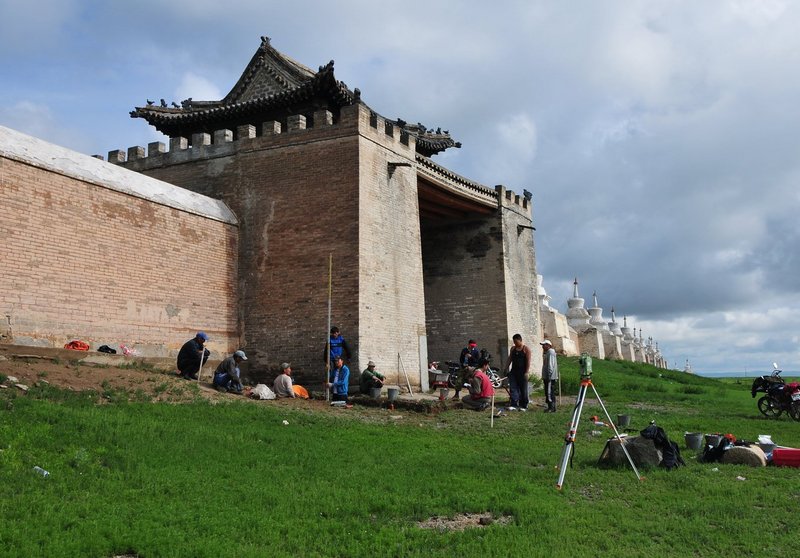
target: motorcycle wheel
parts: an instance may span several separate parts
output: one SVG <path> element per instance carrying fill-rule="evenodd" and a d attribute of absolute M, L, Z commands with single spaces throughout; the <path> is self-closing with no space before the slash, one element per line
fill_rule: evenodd
<path fill-rule="evenodd" d="M 796 421 L 800 421 L 800 401 L 793 401 L 790 406 L 789 413 L 792 419 Z"/>
<path fill-rule="evenodd" d="M 776 402 L 772 397 L 768 396 L 764 396 L 759 399 L 757 404 L 759 410 L 764 416 L 769 418 L 772 417 L 777 418 L 782 414 L 783 410 Z"/>
<path fill-rule="evenodd" d="M 455 388 L 456 386 L 457 381 L 458 377 L 458 373 L 450 373 L 448 377 L 448 386 L 451 388 Z"/>
<path fill-rule="evenodd" d="M 502 380 L 499 375 L 499 369 L 490 368 L 489 373 L 489 378 L 493 388 L 498 389 L 502 386 Z"/>

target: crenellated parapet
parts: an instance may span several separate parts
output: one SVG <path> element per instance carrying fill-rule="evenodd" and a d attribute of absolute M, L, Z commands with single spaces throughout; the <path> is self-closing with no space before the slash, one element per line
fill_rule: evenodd
<path fill-rule="evenodd" d="M 342 108 L 337 121 L 331 112 L 326 110 L 316 111 L 310 115 L 300 114 L 289 115 L 285 119 L 239 125 L 234 129 L 219 129 L 209 133 L 205 132 L 195 133 L 188 137 L 178 136 L 170 138 L 168 146 L 163 142 L 150 142 L 146 149 L 141 146 L 130 147 L 126 150 L 113 150 L 108 152 L 108 161 L 137 171 L 206 159 L 230 156 L 240 151 L 307 143 L 315 140 L 328 138 L 332 135 L 352 133 L 359 125 L 359 114 L 367 109 L 361 104 Z M 403 145 L 402 139 L 397 137 L 397 145 Z M 408 150 L 408 141 L 403 146 Z"/>

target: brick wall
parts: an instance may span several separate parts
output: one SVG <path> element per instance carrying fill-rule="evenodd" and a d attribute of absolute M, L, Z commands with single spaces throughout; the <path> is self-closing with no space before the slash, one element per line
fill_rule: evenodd
<path fill-rule="evenodd" d="M 291 361 L 298 380 L 316 387 L 322 376 L 322 350 L 327 334 L 328 256 L 333 253 L 332 317 L 356 352 L 350 366 L 355 380 L 370 358 L 394 381 L 405 383 L 404 370 L 413 385 L 426 385 L 427 354 L 440 360 L 455 359 L 468 337 L 476 337 L 502 364 L 513 333 L 520 332 L 529 340 L 539 331 L 535 300 L 526 293 L 535 274 L 531 234 L 518 239 L 516 233 L 517 215 L 506 216 L 498 209 L 488 217 L 456 222 L 420 222 L 414 138 L 405 135 L 361 104 L 343 108 L 338 116 L 322 112 L 309 116 L 288 116 L 284 121 L 262 123 L 190 138 L 171 138 L 169 154 L 157 145 L 144 157 L 144 148 L 129 148 L 127 162 L 122 151 L 110 152 L 109 158 L 129 168 L 223 201 L 235 211 L 240 221 L 239 314 L 242 342 L 250 357 L 248 375 L 253 379 L 272 380 L 281 361 Z M 504 246 L 506 228 L 515 232 Z M 388 162 L 408 164 L 388 170 Z M 510 205 L 519 206 L 518 198 L 511 198 Z M 522 218 L 530 212 L 525 204 Z"/>
<path fill-rule="evenodd" d="M 139 350 L 144 356 L 170 356 L 200 328 L 211 335 L 210 348 L 221 355 L 235 349 L 238 341 L 235 308 L 235 291 L 238 231 L 236 226 L 151 201 L 35 165 L 0 156 L 0 316 L 7 325 L 5 342 L 59 347 L 73 339 L 85 340 L 95 349 L 104 343 L 116 348 L 122 342 Z M 87 166 L 86 161 L 106 165 L 83 155 L 74 154 L 76 164 Z M 120 169 L 112 170 L 132 176 L 136 175 Z"/>
<path fill-rule="evenodd" d="M 623 359 L 623 355 L 620 337 L 616 336 L 606 330 L 605 332 L 602 332 L 602 336 L 604 347 L 604 354 L 606 359 Z"/>
<path fill-rule="evenodd" d="M 424 293 L 416 171 L 413 166 L 415 153 L 413 137 L 406 144 L 401 140 L 399 130 L 378 118 L 370 120 L 368 111 L 361 110 L 359 225 L 359 329 L 360 335 L 359 360 L 362 371 L 369 359 L 375 360 L 379 370 L 386 374 L 390 382 L 405 385 L 405 372 L 413 385 L 427 385 L 427 376 Z M 388 168 L 390 162 L 410 165 Z M 419 358 L 422 344 L 423 358 Z"/>
<path fill-rule="evenodd" d="M 430 359 L 439 361 L 456 360 L 469 339 L 475 339 L 479 347 L 488 349 L 494 357 L 495 364 L 502 360 L 508 341 L 503 264 L 502 227 L 499 215 L 495 213 L 487 216 L 461 220 L 437 219 L 425 219 L 422 226 L 422 247 L 424 274 L 426 321 Z"/>
<path fill-rule="evenodd" d="M 513 334 L 519 333 L 532 352 L 531 371 L 532 375 L 541 375 L 542 355 L 538 343 L 542 338 L 538 306 L 539 302 L 536 289 L 536 273 L 533 232 L 530 228 L 531 224 L 531 207 L 529 201 L 498 185 L 497 190 L 501 210 L 503 233 L 504 279 L 507 322 L 507 342 L 499 354 L 507 355 Z"/>
<path fill-rule="evenodd" d="M 359 172 L 358 107 L 348 107 L 334 125 L 319 115 L 314 129 L 287 129 L 284 122 L 263 127 L 277 132 L 248 138 L 239 133 L 236 141 L 224 140 L 205 146 L 194 140 L 192 148 L 128 162 L 127 167 L 160 179 L 225 201 L 236 213 L 240 223 L 239 283 L 231 292 L 238 297 L 242 344 L 248 354 L 246 374 L 253 380 L 272 381 L 282 360 L 292 363 L 297 381 L 317 389 L 324 376 L 323 350 L 327 335 L 329 254 L 333 256 L 332 299 L 332 323 L 338 326 L 356 354 L 359 349 L 359 257 L 358 250 Z M 353 362 L 354 374 L 359 363 Z"/>

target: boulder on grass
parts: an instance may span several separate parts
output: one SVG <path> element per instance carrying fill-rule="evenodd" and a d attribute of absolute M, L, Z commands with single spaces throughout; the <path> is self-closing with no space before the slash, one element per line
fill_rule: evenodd
<path fill-rule="evenodd" d="M 637 468 L 656 467 L 662 462 L 662 452 L 655 447 L 653 440 L 637 436 L 635 437 L 626 437 L 622 439 L 629 454 Z M 620 442 L 616 437 L 608 441 L 598 461 L 598 465 L 613 467 L 630 465 L 620 445 Z"/>
<path fill-rule="evenodd" d="M 763 451 L 757 446 L 734 446 L 729 448 L 724 452 L 720 461 L 724 464 L 741 464 L 753 467 L 762 467 L 766 466 L 766 457 Z"/>

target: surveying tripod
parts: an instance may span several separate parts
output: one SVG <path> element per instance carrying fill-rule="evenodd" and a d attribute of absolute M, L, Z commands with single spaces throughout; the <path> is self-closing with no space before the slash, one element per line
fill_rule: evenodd
<path fill-rule="evenodd" d="M 559 491 L 563 484 L 566 473 L 567 465 L 574 451 L 574 444 L 578 426 L 587 391 L 591 387 L 608 420 L 608 424 L 612 427 L 623 451 L 638 480 L 642 479 L 616 427 L 592 382 L 591 356 L 584 354 L 579 359 L 581 370 L 581 382 L 570 426 L 566 436 L 559 469 L 559 475 L 556 487 Z"/>

